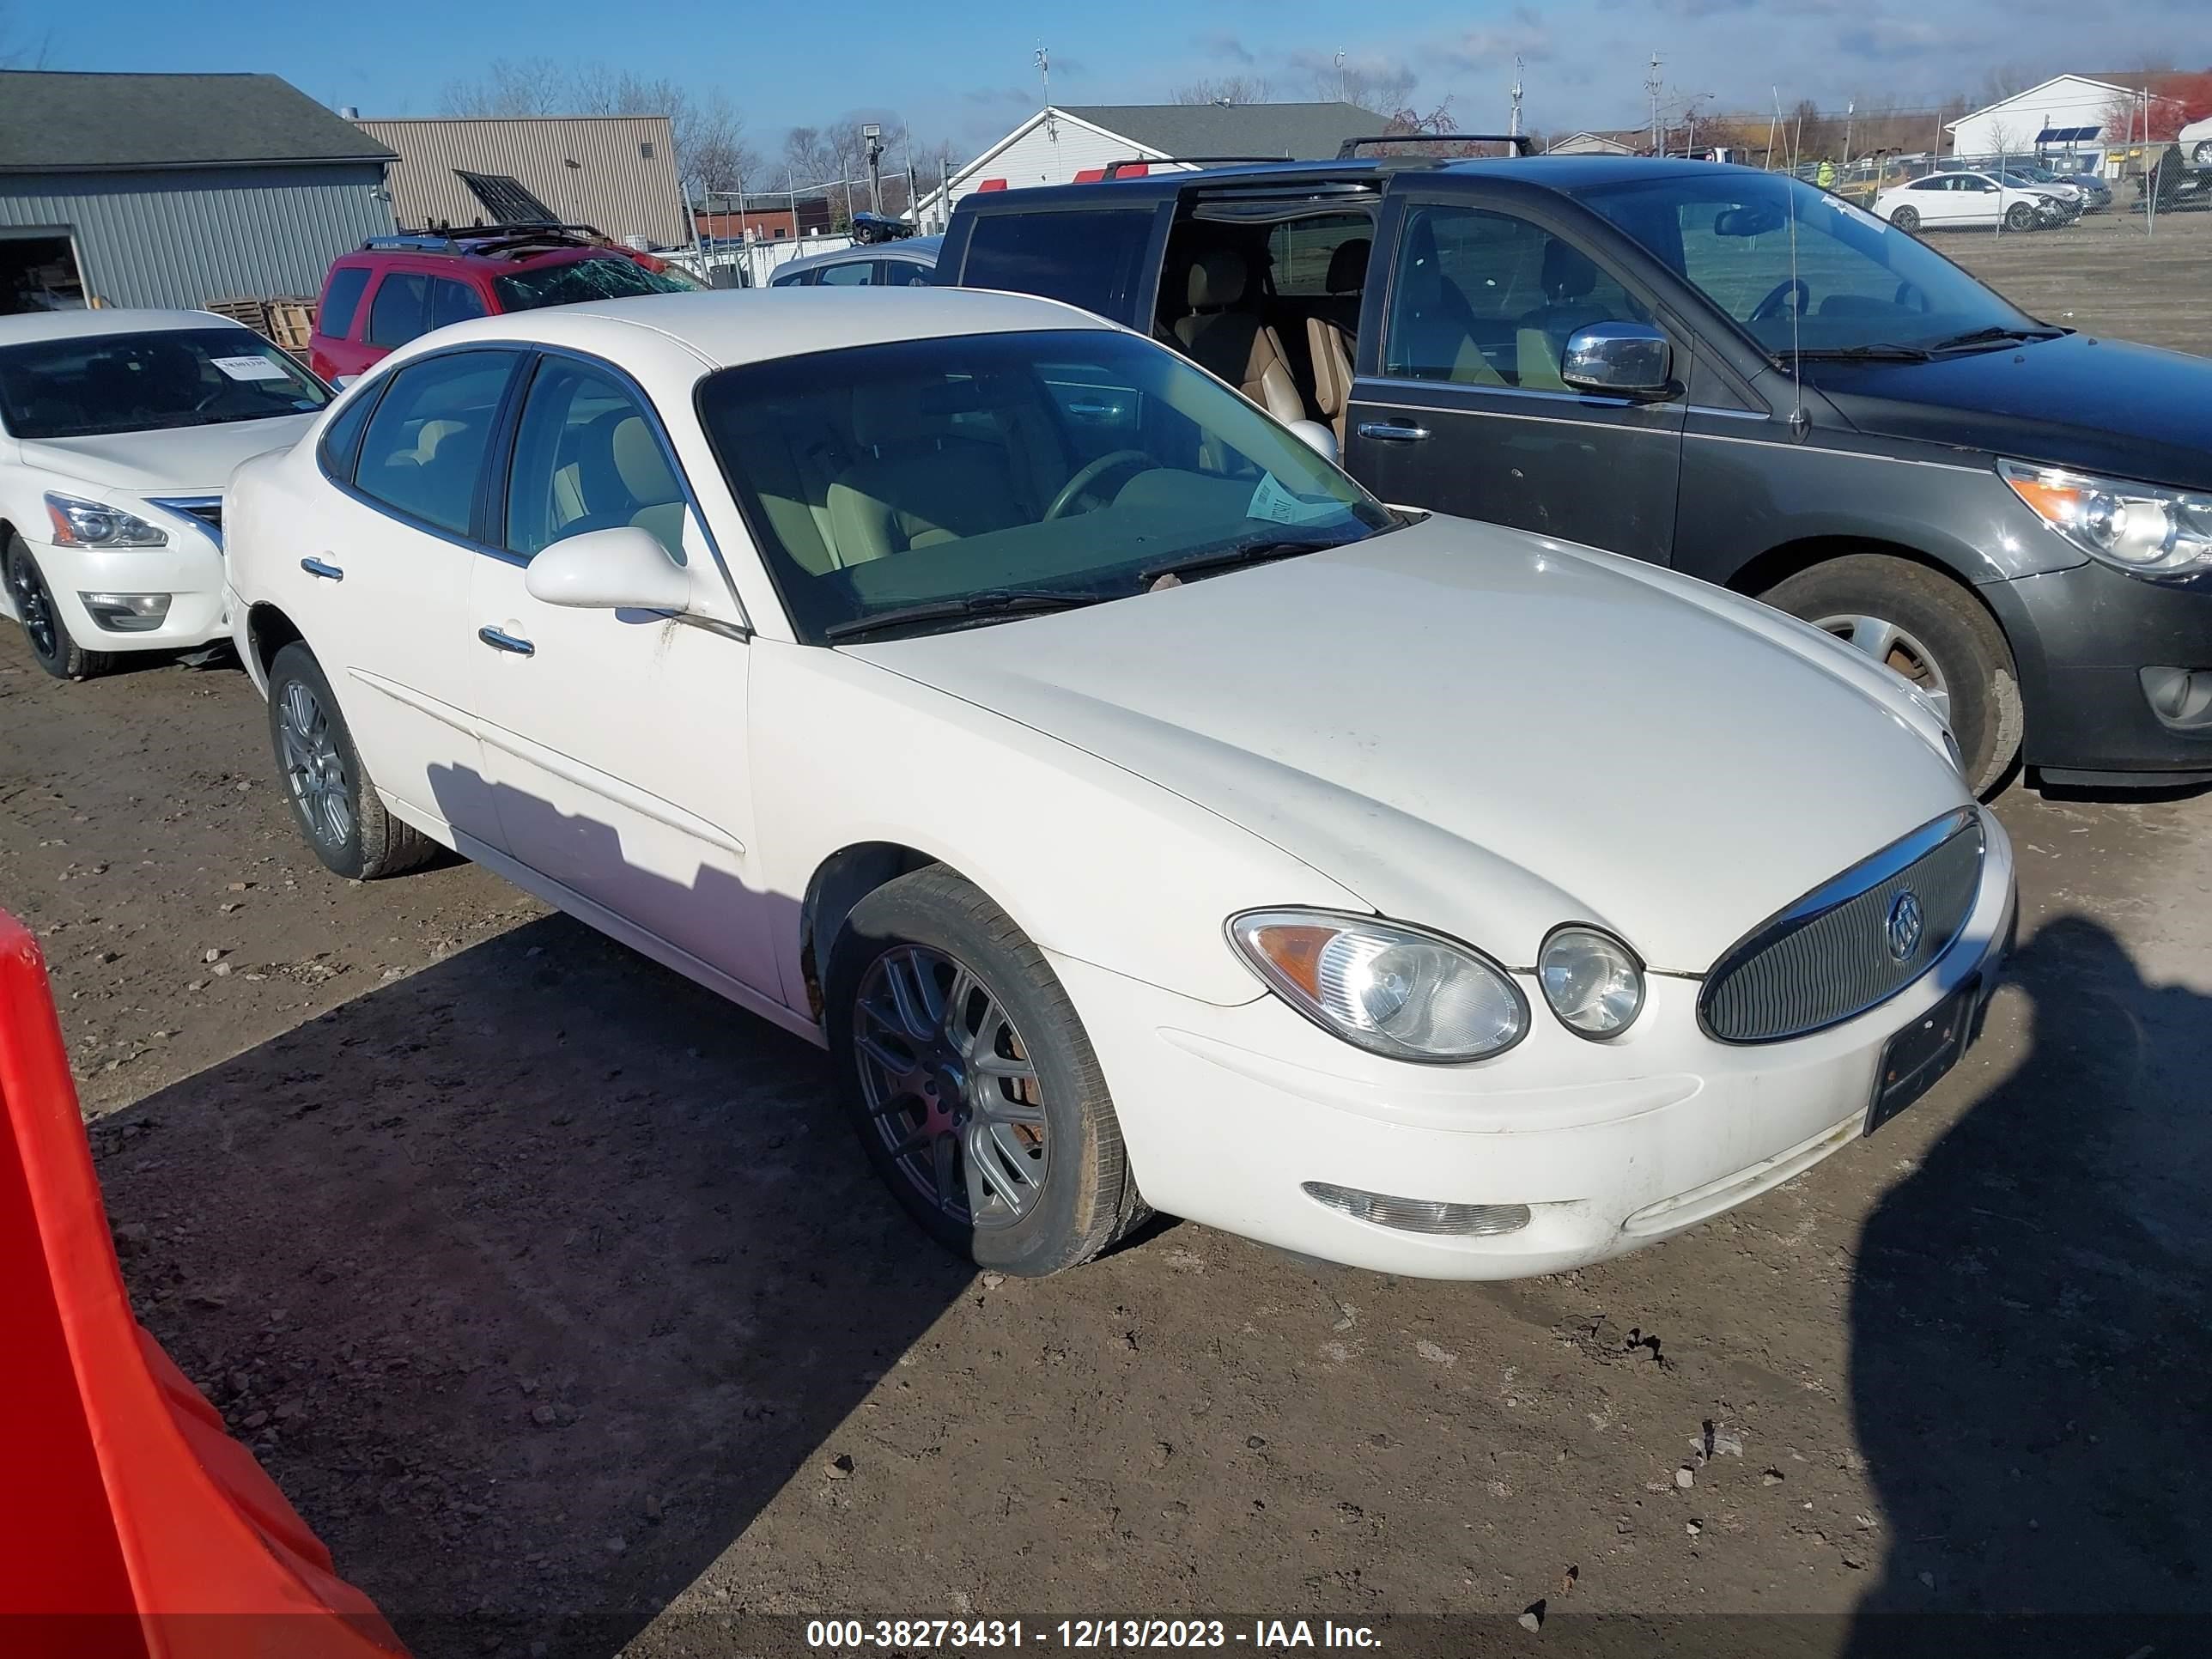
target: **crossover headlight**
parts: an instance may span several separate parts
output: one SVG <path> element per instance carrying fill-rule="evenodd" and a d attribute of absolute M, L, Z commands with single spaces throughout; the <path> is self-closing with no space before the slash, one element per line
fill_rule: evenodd
<path fill-rule="evenodd" d="M 1465 1062 L 1498 1054 L 1522 1039 L 1529 1024 L 1527 1001 L 1506 970 L 1462 943 L 1401 923 L 1323 911 L 1291 909 L 1249 912 L 1232 917 L 1227 925 L 1231 944 L 1273 990 L 1298 1012 L 1347 1042 L 1385 1057 L 1419 1062 Z"/>
<path fill-rule="evenodd" d="M 169 538 L 164 530 L 126 511 L 109 505 L 48 491 L 44 497 L 57 546 L 97 548 L 151 548 L 167 546 Z"/>
<path fill-rule="evenodd" d="M 1564 1024 L 1579 1035 L 1594 1039 L 1612 1037 L 1627 1030 L 1639 1014 L 1644 998 L 1644 977 L 1641 964 L 1626 945 L 1596 927 L 1577 924 L 1556 928 L 1547 937 L 1539 957 L 1538 975 L 1547 1003 Z"/>
<path fill-rule="evenodd" d="M 2092 557 L 2131 574 L 2156 579 L 2188 576 L 2212 568 L 2212 496 L 2005 460 L 1998 467 L 2007 483 L 2043 520 Z"/>

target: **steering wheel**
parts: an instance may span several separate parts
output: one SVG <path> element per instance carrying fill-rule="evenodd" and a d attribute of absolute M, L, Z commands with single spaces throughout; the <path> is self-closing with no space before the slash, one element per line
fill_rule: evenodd
<path fill-rule="evenodd" d="M 1082 497 L 1098 479 L 1117 468 L 1132 466 L 1148 471 L 1154 465 L 1153 457 L 1145 452 L 1125 448 L 1109 452 L 1083 466 L 1062 486 L 1043 514 L 1043 521 L 1052 521 L 1066 515 L 1074 501 Z"/>
<path fill-rule="evenodd" d="M 1747 320 L 1752 323 L 1762 321 L 1778 312 L 1784 299 L 1795 295 L 1797 313 L 1802 317 L 1809 307 L 1809 287 L 1802 278 L 1793 276 L 1778 283 L 1765 295 L 1753 309 Z"/>
<path fill-rule="evenodd" d="M 1909 280 L 1901 280 L 1893 296 L 1893 303 L 1900 307 L 1908 307 L 1924 314 L 1932 312 L 1932 302 L 1925 293 Z"/>
<path fill-rule="evenodd" d="M 192 404 L 191 412 L 195 414 L 204 413 L 223 397 L 228 389 L 226 386 L 218 386 L 205 393 Z"/>

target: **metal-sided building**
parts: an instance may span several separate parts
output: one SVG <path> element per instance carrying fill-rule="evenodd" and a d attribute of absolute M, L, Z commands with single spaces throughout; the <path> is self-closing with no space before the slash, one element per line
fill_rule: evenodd
<path fill-rule="evenodd" d="M 517 118 L 356 118 L 361 131 L 399 157 L 389 174 L 392 203 L 401 222 L 409 227 L 489 223 L 515 218 L 510 204 L 524 204 L 523 217 L 537 217 L 530 204 L 540 204 L 564 222 L 588 224 L 616 238 L 642 237 L 659 246 L 682 246 L 692 240 L 689 218 L 678 179 L 671 120 L 665 115 Z"/>
<path fill-rule="evenodd" d="M 112 306 L 196 307 L 222 298 L 317 295 L 331 258 L 394 226 L 383 182 L 391 151 L 277 77 L 257 74 L 123 74 L 0 70 L 0 312 L 99 302 Z"/>

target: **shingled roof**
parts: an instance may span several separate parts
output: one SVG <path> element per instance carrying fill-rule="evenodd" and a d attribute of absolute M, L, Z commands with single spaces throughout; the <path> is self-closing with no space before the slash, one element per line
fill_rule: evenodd
<path fill-rule="evenodd" d="M 1165 155 L 1239 155 L 1302 160 L 1332 159 L 1346 139 L 1378 135 L 1388 130 L 1388 118 L 1346 101 L 1282 103 L 1057 106 L 1066 114 Z"/>
<path fill-rule="evenodd" d="M 394 153 L 276 76 L 262 74 L 154 74 L 0 71 L 0 173 L 114 171 L 339 161 L 389 161 Z"/>

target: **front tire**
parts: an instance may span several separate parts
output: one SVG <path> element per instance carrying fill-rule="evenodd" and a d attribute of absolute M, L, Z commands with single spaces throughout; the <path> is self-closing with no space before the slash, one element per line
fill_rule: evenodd
<path fill-rule="evenodd" d="M 1023 1276 L 1046 1276 L 1091 1261 L 1147 1214 L 1136 1190 L 1103 1074 L 1075 1010 L 1041 951 L 988 896 L 944 866 L 929 866 L 885 884 L 855 905 L 832 956 L 826 994 L 828 1028 L 852 1120 L 870 1162 L 913 1218 L 943 1245 L 982 1266 Z"/>
<path fill-rule="evenodd" d="M 112 654 L 83 648 L 74 641 L 39 567 L 21 537 L 10 533 L 5 548 L 4 573 L 11 603 L 35 660 L 50 676 L 66 681 L 82 681 L 105 672 L 112 665 Z"/>
<path fill-rule="evenodd" d="M 1972 594 L 1950 578 L 1911 561 L 1888 555 L 1859 554 L 1832 560 L 1794 575 L 1759 596 L 1765 602 L 1824 629 L 1923 690 L 1946 715 L 1964 757 L 1966 778 L 1977 797 L 1985 796 L 2009 773 L 2020 752 L 2023 721 L 2016 667 L 2000 629 Z"/>
<path fill-rule="evenodd" d="M 1905 234 L 1914 234 L 1918 232 L 1921 222 L 1917 210 L 1905 204 L 1894 210 L 1890 217 L 1891 224 Z"/>
<path fill-rule="evenodd" d="M 2024 202 L 2020 202 L 2013 204 L 2006 212 L 2006 225 L 2016 231 L 2027 231 L 2035 228 L 2038 217 L 2035 208 Z"/>
<path fill-rule="evenodd" d="M 297 827 L 327 870 L 352 880 L 376 879 L 416 868 L 434 854 L 437 843 L 387 812 L 362 763 L 325 677 L 307 646 L 296 641 L 280 649 L 270 667 L 268 708 L 272 749 Z"/>

